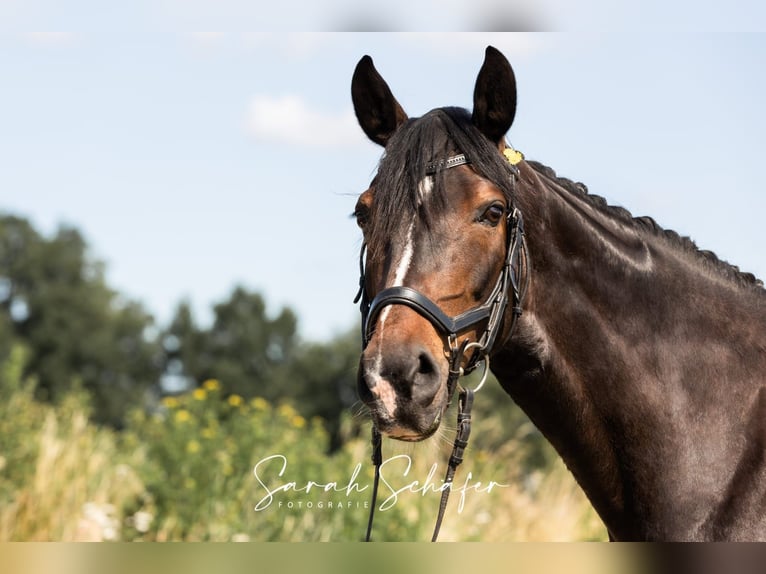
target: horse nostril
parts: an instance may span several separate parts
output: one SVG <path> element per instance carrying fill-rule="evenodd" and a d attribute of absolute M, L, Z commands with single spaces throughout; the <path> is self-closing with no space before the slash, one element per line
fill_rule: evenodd
<path fill-rule="evenodd" d="M 431 357 L 428 353 L 423 352 L 418 355 L 418 374 L 425 375 L 429 375 L 435 372 L 436 369 L 433 361 Z"/>

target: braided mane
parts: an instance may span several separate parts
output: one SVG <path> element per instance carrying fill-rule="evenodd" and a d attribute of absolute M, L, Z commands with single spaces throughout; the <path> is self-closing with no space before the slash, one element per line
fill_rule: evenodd
<path fill-rule="evenodd" d="M 620 221 L 662 237 L 673 245 L 690 253 L 694 253 L 704 260 L 709 266 L 716 269 L 742 286 L 756 287 L 762 289 L 764 285 L 762 281 L 749 272 L 743 272 L 736 266 L 720 259 L 712 251 L 699 249 L 695 242 L 687 236 L 682 236 L 675 231 L 662 228 L 652 217 L 647 216 L 633 217 L 629 211 L 621 207 L 609 205 L 603 197 L 589 193 L 586 185 L 557 175 L 553 169 L 536 161 L 529 160 L 525 162 L 542 176 L 554 182 L 568 191 L 584 199 L 590 204 Z"/>
<path fill-rule="evenodd" d="M 418 194 L 419 183 L 426 177 L 428 164 L 458 153 L 465 154 L 471 164 L 472 169 L 501 189 L 511 203 L 513 192 L 509 167 L 492 143 L 475 128 L 468 110 L 456 107 L 445 107 L 432 110 L 420 118 L 411 119 L 392 137 L 380 162 L 378 172 L 373 182 L 376 191 L 368 249 L 374 250 L 383 249 L 387 242 L 403 233 L 406 223 L 417 210 L 428 227 L 447 207 L 442 172 L 434 175 L 433 187 L 428 205 L 420 205 Z M 763 282 L 750 273 L 741 271 L 738 267 L 720 259 L 711 251 L 699 249 L 692 239 L 662 227 L 650 216 L 633 217 L 625 208 L 609 205 L 603 197 L 589 193 L 585 184 L 558 176 L 553 169 L 538 162 L 527 159 L 526 163 L 542 176 L 583 199 L 593 206 L 622 222 L 664 238 L 674 246 L 687 252 L 697 254 L 708 266 L 741 285 L 763 289 Z"/>

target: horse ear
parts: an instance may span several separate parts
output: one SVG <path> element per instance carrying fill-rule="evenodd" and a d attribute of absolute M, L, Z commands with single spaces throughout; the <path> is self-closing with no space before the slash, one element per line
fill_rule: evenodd
<path fill-rule="evenodd" d="M 353 74 L 351 90 L 355 113 L 362 129 L 371 140 L 383 147 L 399 126 L 407 120 L 407 115 L 394 97 L 389 87 L 377 71 L 370 56 L 365 55 L 358 63 Z"/>
<path fill-rule="evenodd" d="M 509 129 L 514 119 L 516 108 L 516 85 L 514 73 L 508 61 L 503 54 L 492 46 L 487 46 L 485 54 L 485 59 L 478 75 L 474 91 L 474 104 L 472 120 L 478 129 L 493 142 L 500 143 Z"/>

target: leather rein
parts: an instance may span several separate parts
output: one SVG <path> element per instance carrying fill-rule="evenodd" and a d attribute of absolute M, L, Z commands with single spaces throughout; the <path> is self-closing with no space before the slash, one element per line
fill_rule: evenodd
<path fill-rule="evenodd" d="M 390 287 L 382 290 L 370 302 L 366 288 L 365 256 L 366 246 L 362 246 L 360 257 L 360 287 L 354 302 L 359 302 L 362 319 L 362 347 L 366 347 L 372 337 L 377 319 L 384 308 L 390 305 L 406 305 L 430 321 L 437 331 L 446 336 L 449 350 L 447 388 L 449 400 L 458 387 L 457 433 L 443 483 L 439 510 L 431 542 L 437 540 L 457 467 L 461 464 L 471 429 L 471 411 L 474 395 L 485 382 L 489 371 L 489 357 L 501 332 L 506 309 L 511 302 L 511 323 L 506 331 L 504 342 L 510 338 L 518 318 L 522 313 L 522 304 L 529 278 L 528 272 L 523 286 L 521 283 L 522 269 L 527 262 L 522 213 L 510 202 L 506 217 L 506 258 L 496 284 L 484 303 L 453 317 L 444 313 L 437 304 L 414 288 L 403 286 Z M 365 540 L 370 541 L 382 463 L 381 434 L 373 423 L 372 434 L 374 480 L 368 525 Z M 426 166 L 426 175 L 433 175 L 439 171 L 470 163 L 464 154 L 461 154 L 430 163 Z M 473 389 L 458 385 L 459 378 L 473 371 L 482 360 L 484 364 L 484 374 L 479 384 Z M 486 325 L 478 341 L 469 343 L 468 337 L 458 344 L 458 334 L 485 321 Z M 519 170 L 507 154 L 511 171 L 511 184 L 518 176 Z M 461 366 L 465 353 L 471 351 L 465 366 Z"/>

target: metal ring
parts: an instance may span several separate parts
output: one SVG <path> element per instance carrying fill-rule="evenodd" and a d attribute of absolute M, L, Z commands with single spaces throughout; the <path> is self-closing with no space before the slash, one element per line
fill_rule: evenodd
<path fill-rule="evenodd" d="M 481 359 L 484 363 L 484 371 L 481 379 L 479 383 L 473 390 L 474 393 L 478 392 L 482 387 L 486 381 L 488 377 L 489 373 L 489 357 L 488 353 L 484 352 Z M 473 347 L 483 348 L 481 344 L 477 342 L 471 342 L 464 347 L 464 353 Z M 461 369 L 461 376 L 462 374 L 462 367 Z"/>

